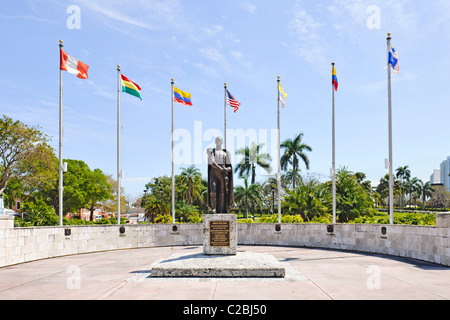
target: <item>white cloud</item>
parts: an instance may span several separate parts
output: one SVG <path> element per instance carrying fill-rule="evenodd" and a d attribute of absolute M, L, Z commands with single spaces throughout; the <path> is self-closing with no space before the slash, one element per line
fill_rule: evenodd
<path fill-rule="evenodd" d="M 212 36 L 213 36 L 223 31 L 224 30 L 223 26 L 219 25 L 215 25 L 215 26 L 209 28 L 205 28 L 203 29 L 207 35 Z"/>
<path fill-rule="evenodd" d="M 204 58 L 214 62 L 222 66 L 226 71 L 230 71 L 230 64 L 225 55 L 217 48 L 203 48 L 199 49 L 200 54 L 204 57 Z"/>
<path fill-rule="evenodd" d="M 255 12 L 256 8 L 256 6 L 249 2 L 243 2 L 239 4 L 239 7 L 244 10 L 250 13 L 251 14 L 253 14 Z"/>
<path fill-rule="evenodd" d="M 30 15 L 11 16 L 7 15 L 0 15 L 0 18 L 9 19 L 22 19 L 31 20 L 39 22 L 50 23 L 55 23 L 55 21 L 48 19 Z"/>
<path fill-rule="evenodd" d="M 183 18 L 181 3 L 177 0 L 166 0 L 162 1 L 154 0 L 130 0 L 125 2 L 118 0 L 100 0 L 96 1 L 84 0 L 79 0 L 82 13 L 85 8 L 100 14 L 109 19 L 116 21 L 122 22 L 129 25 L 150 30 L 156 30 L 174 28 L 180 30 L 186 30 L 186 24 Z"/>
<path fill-rule="evenodd" d="M 327 49 L 325 40 L 321 34 L 322 24 L 316 21 L 313 16 L 309 14 L 297 3 L 293 11 L 292 17 L 287 28 L 296 39 L 296 40 L 291 48 L 295 54 L 309 63 L 318 64 L 326 64 L 326 55 Z"/>

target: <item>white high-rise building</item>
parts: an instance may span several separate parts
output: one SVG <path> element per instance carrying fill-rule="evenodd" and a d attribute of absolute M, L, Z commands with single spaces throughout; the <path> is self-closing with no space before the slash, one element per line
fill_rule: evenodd
<path fill-rule="evenodd" d="M 430 181 L 431 185 L 433 185 L 440 184 L 441 182 L 440 177 L 441 179 L 440 174 L 440 170 L 434 170 L 433 174 L 430 177 Z"/>
<path fill-rule="evenodd" d="M 440 181 L 445 187 L 447 191 L 450 191 L 450 175 L 449 177 L 450 171 L 450 158 L 449 156 L 446 160 L 441 163 L 440 170 Z"/>

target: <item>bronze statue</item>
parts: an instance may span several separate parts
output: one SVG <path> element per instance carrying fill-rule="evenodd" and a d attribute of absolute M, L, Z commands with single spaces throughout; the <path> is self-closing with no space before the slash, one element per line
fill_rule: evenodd
<path fill-rule="evenodd" d="M 228 213 L 234 204 L 234 197 L 233 176 L 230 152 L 222 148 L 223 139 L 220 137 L 215 138 L 216 148 L 207 148 L 208 162 L 208 176 L 207 205 L 212 211 L 212 213 Z"/>

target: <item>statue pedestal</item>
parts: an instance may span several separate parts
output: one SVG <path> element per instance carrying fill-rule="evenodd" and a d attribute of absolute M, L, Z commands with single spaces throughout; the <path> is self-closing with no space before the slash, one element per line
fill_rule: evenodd
<path fill-rule="evenodd" d="M 234 214 L 205 214 L 203 217 L 203 253 L 206 255 L 237 255 L 237 216 Z"/>

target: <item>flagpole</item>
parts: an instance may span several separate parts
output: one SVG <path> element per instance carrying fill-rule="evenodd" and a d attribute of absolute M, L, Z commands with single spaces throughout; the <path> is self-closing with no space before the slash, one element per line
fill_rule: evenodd
<path fill-rule="evenodd" d="M 336 224 L 336 189 L 335 158 L 335 88 L 333 82 L 332 85 L 332 182 L 333 204 L 333 224 Z M 334 69 L 334 67 L 335 63 L 333 61 L 332 65 Z"/>
<path fill-rule="evenodd" d="M 171 87 L 172 93 L 171 91 L 172 115 L 172 223 L 175 223 L 175 183 L 174 162 L 174 81 L 175 80 L 171 79 Z"/>
<path fill-rule="evenodd" d="M 60 77 L 59 104 L 59 225 L 62 226 L 63 224 L 63 154 L 62 156 L 63 150 L 63 75 L 60 67 Z M 63 47 L 63 42 L 61 39 L 59 44 L 60 50 L 60 54 Z"/>
<path fill-rule="evenodd" d="M 225 82 L 224 87 L 224 149 L 227 150 L 227 109 L 227 85 Z"/>
<path fill-rule="evenodd" d="M 120 93 L 121 89 L 120 72 L 120 65 L 117 65 L 118 77 L 118 81 L 117 102 L 117 224 L 120 225 L 120 201 L 121 178 L 120 161 Z"/>
<path fill-rule="evenodd" d="M 278 223 L 281 223 L 281 162 L 280 141 L 280 101 L 279 97 L 277 97 L 278 117 L 277 121 L 278 123 L 277 145 L 278 157 L 278 168 L 277 179 L 278 199 Z M 280 94 L 279 89 L 280 82 L 280 78 L 278 75 L 278 78 L 277 83 L 278 81 L 277 87 L 278 95 Z"/>
<path fill-rule="evenodd" d="M 391 73 L 389 59 L 389 53 L 391 45 L 391 35 L 392 34 L 388 33 L 387 41 L 388 51 L 388 60 L 387 64 L 388 74 L 388 114 L 389 120 L 388 118 L 389 132 L 389 208 L 390 224 L 393 225 L 393 153 L 392 148 L 393 150 L 392 143 L 392 113 L 391 90 Z"/>

